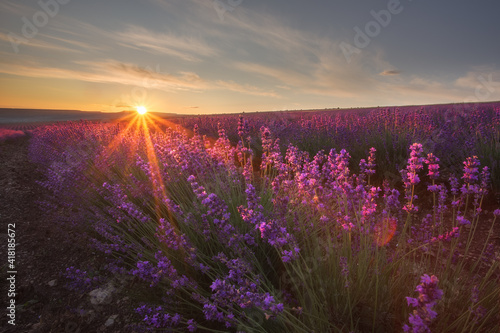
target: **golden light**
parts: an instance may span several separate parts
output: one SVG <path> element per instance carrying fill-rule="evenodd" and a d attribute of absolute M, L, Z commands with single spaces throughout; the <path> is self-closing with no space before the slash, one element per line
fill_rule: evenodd
<path fill-rule="evenodd" d="M 146 107 L 142 106 L 137 106 L 136 109 L 139 114 L 144 115 L 146 112 L 147 114 L 147 110 Z"/>

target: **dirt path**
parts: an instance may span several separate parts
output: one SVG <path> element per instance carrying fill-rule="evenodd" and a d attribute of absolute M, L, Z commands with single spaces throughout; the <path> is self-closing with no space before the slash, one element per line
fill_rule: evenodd
<path fill-rule="evenodd" d="M 3 282 L 12 274 L 6 274 L 9 269 L 7 248 L 8 238 L 8 224 L 15 225 L 15 283 L 16 301 L 15 326 L 8 323 L 9 318 L 5 309 L 11 300 L 8 294 L 9 284 L 2 283 L 1 300 L 2 314 L 0 318 L 0 332 L 63 332 L 67 333 L 90 332 L 123 332 L 118 317 L 113 325 L 104 325 L 110 316 L 118 314 L 123 318 L 131 310 L 111 304 L 97 307 L 89 302 L 88 294 L 80 294 L 70 291 L 64 287 L 66 279 L 61 275 L 68 266 L 83 267 L 94 264 L 98 257 L 86 246 L 81 237 L 61 227 L 57 220 L 66 212 L 60 211 L 50 214 L 43 212 L 36 203 L 50 193 L 36 182 L 44 177 L 28 159 L 28 150 L 29 138 L 20 138 L 15 140 L 0 143 L 0 268 L 0 277 Z"/>

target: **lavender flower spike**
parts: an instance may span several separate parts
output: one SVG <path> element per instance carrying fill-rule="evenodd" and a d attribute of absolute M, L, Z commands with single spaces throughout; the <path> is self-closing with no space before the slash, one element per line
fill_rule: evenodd
<path fill-rule="evenodd" d="M 409 306 L 416 308 L 409 316 L 409 322 L 411 327 L 405 324 L 403 327 L 404 332 L 422 333 L 427 332 L 431 332 L 429 326 L 438 314 L 431 308 L 436 304 L 437 300 L 440 300 L 444 292 L 438 288 L 437 284 L 439 281 L 437 277 L 433 275 L 430 277 L 425 273 L 421 278 L 421 283 L 416 288 L 416 290 L 419 294 L 418 298 L 406 297 Z"/>

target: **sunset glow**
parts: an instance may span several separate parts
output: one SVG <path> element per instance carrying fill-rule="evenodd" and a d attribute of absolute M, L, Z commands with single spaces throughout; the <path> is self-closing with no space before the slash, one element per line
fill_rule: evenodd
<path fill-rule="evenodd" d="M 125 112 L 139 105 L 154 106 L 155 112 L 186 114 L 205 114 L 265 111 L 480 102 L 500 100 L 499 44 L 491 42 L 491 37 L 500 34 L 500 25 L 494 25 L 500 4 L 490 1 L 485 7 L 469 1 L 457 6 L 444 3 L 406 1 L 396 8 L 389 8 L 392 1 L 344 3 L 320 1 L 312 5 L 296 0 L 286 2 L 246 1 L 157 0 L 141 2 L 97 1 L 26 1 L 4 0 L 0 5 L 2 28 L 0 34 L 0 108 L 54 109 L 113 112 Z M 463 17 L 469 18 L 468 24 L 463 24 Z M 425 29 L 420 29 L 421 22 L 426 22 Z M 443 17 L 432 13 L 447 13 Z"/>

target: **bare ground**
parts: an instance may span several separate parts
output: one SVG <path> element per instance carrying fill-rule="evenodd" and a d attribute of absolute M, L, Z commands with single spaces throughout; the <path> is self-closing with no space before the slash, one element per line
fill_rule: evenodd
<path fill-rule="evenodd" d="M 68 215 L 68 212 L 60 211 L 48 215 L 39 208 L 37 201 L 49 195 L 48 191 L 36 182 L 44 177 L 37 169 L 37 166 L 29 162 L 27 154 L 29 138 L 25 137 L 0 143 L 0 251 L 1 265 L 0 278 L 4 281 L 9 277 L 7 257 L 8 224 L 15 224 L 15 281 L 16 303 L 15 326 L 8 323 L 9 318 L 5 309 L 8 304 L 8 283 L 2 283 L 1 300 L 2 314 L 0 318 L 0 332 L 62 332 L 66 333 L 91 332 L 120 332 L 131 331 L 125 328 L 132 322 L 131 303 L 124 292 L 114 292 L 106 304 L 92 304 L 88 293 L 79 293 L 69 290 L 65 286 L 67 280 L 62 274 L 69 265 L 81 268 L 102 266 L 102 258 L 88 247 L 84 238 L 76 232 L 64 228 L 61 223 L 57 223 L 61 213 Z M 111 323 L 109 319 L 117 315 Z"/>

